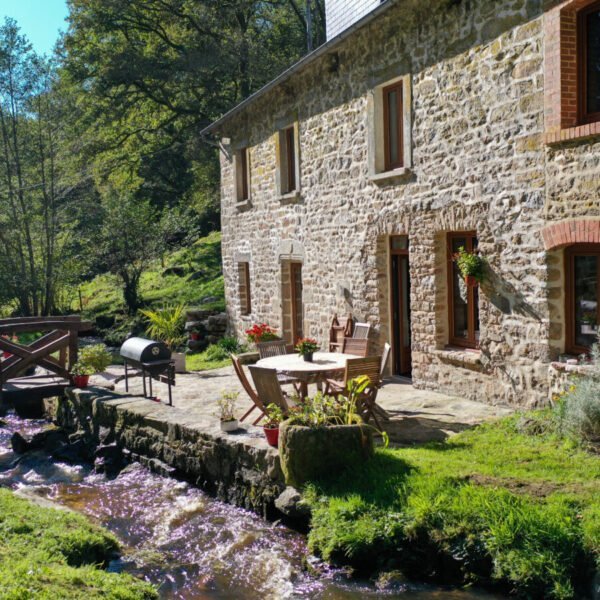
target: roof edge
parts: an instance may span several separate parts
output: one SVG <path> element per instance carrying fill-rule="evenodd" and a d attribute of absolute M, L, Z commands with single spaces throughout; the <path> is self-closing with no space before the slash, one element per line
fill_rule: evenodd
<path fill-rule="evenodd" d="M 204 136 L 215 131 L 221 126 L 253 103 L 269 91 L 273 89 L 331 50 L 359 29 L 367 25 L 389 9 L 392 5 L 396 4 L 397 0 L 384 0 L 380 5 L 332 39 L 326 42 L 310 53 L 306 55 L 268 83 L 231 109 L 200 132 L 200 136 Z"/>

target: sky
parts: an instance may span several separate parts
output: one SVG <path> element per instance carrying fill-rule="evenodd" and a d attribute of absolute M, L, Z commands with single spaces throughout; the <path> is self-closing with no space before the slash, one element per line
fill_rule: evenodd
<path fill-rule="evenodd" d="M 6 16 L 15 19 L 21 29 L 21 33 L 25 35 L 33 45 L 35 52 L 50 54 L 59 36 L 59 30 L 65 30 L 67 25 L 64 19 L 68 13 L 66 0 L 0 0 L 0 18 L 3 23 Z"/>

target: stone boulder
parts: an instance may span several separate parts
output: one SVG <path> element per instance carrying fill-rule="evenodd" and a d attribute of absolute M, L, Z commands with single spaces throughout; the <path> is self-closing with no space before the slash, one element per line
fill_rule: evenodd
<path fill-rule="evenodd" d="M 282 470 L 285 476 L 286 485 L 298 488 L 309 481 L 321 479 L 352 465 L 359 465 L 373 455 L 373 440 L 372 429 L 364 425 L 345 425 L 314 428 L 294 425 L 285 420 L 280 427 L 279 450 Z"/>
<path fill-rule="evenodd" d="M 308 521 L 311 513 L 310 508 L 303 500 L 302 496 L 299 491 L 292 487 L 288 486 L 275 500 L 275 507 L 283 514 L 291 519 Z"/>

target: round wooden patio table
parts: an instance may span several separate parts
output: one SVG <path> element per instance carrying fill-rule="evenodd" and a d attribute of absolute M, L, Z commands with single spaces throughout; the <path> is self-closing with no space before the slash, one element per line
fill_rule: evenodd
<path fill-rule="evenodd" d="M 301 386 L 301 394 L 303 398 L 308 397 L 308 383 L 320 383 L 328 378 L 332 378 L 338 376 L 343 373 L 346 365 L 346 361 L 350 358 L 356 358 L 356 356 L 348 354 L 325 352 L 315 352 L 313 356 L 313 362 L 306 362 L 299 354 L 289 354 L 265 358 L 258 361 L 257 366 L 274 369 L 278 372 L 299 379 Z"/>

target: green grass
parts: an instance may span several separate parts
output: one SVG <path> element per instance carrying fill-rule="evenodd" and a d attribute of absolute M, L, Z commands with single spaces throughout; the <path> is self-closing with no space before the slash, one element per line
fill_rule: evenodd
<path fill-rule="evenodd" d="M 568 445 L 551 434 L 534 435 L 520 430 L 521 417 L 513 417 L 498 423 L 489 424 L 461 434 L 444 443 L 404 449 L 378 450 L 374 459 L 362 468 L 355 467 L 332 482 L 317 482 L 306 489 L 306 496 L 313 509 L 312 526 L 309 538 L 310 548 L 330 561 L 351 564 L 363 572 L 398 566 L 411 576 L 497 585 L 531 598 L 577 598 L 578 587 L 589 578 L 595 564 L 600 567 L 600 457 Z"/>
<path fill-rule="evenodd" d="M 166 256 L 163 262 L 156 260 L 142 276 L 140 284 L 141 295 L 148 308 L 155 308 L 175 304 L 218 310 L 225 310 L 224 289 L 221 262 L 221 232 L 214 232 L 190 246 L 176 251 Z M 141 318 L 134 322 L 126 313 L 120 281 L 116 276 L 109 274 L 102 274 L 81 286 L 81 292 L 84 317 L 94 320 L 98 317 L 115 319 L 116 323 L 100 333 L 114 337 L 115 344 L 119 345 L 130 330 L 141 325 Z M 170 267 L 177 267 L 183 270 L 183 275 L 163 274 Z M 78 301 L 72 308 L 76 311 L 80 309 Z M 210 297 L 214 299 L 208 302 L 202 300 Z M 189 279 L 194 274 L 194 280 Z"/>
<path fill-rule="evenodd" d="M 127 574 L 108 573 L 102 568 L 118 548 L 115 538 L 107 532 L 89 523 L 83 516 L 65 511 L 37 506 L 24 499 L 16 497 L 12 492 L 0 489 L 0 599 L 7 600 L 47 599 L 52 600 L 59 598 L 79 599 L 104 598 L 115 600 L 138 600 L 158 598 L 153 587 Z"/>
<path fill-rule="evenodd" d="M 207 356 L 207 352 L 205 351 L 200 353 L 188 355 L 186 357 L 186 369 L 189 371 L 202 371 L 222 368 L 231 365 L 231 361 L 229 358 L 219 359 L 214 359 Z"/>

